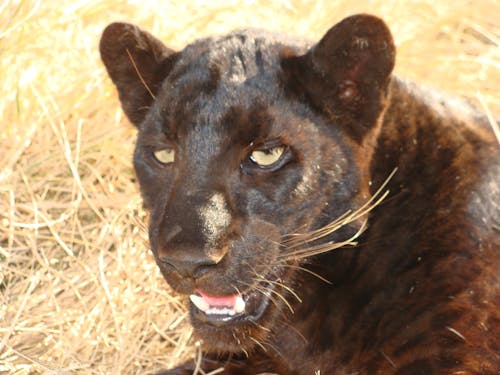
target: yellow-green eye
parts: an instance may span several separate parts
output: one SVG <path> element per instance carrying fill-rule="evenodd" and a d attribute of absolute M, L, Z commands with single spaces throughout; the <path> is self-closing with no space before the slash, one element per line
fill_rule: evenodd
<path fill-rule="evenodd" d="M 175 152 L 173 149 L 169 148 L 159 150 L 153 152 L 153 155 L 157 162 L 158 162 L 163 165 L 166 165 L 174 162 L 175 160 Z"/>
<path fill-rule="evenodd" d="M 279 161 L 283 154 L 285 150 L 285 146 L 279 146 L 271 148 L 264 150 L 254 150 L 250 156 L 250 160 L 254 163 L 262 167 L 266 167 L 270 166 Z"/>

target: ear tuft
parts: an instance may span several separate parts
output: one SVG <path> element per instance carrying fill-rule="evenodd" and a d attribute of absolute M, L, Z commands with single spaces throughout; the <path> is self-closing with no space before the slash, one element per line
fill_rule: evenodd
<path fill-rule="evenodd" d="M 100 42 L 100 55 L 109 75 L 117 88 L 124 112 L 133 124 L 137 126 L 142 122 L 147 111 L 154 99 L 158 89 L 175 62 L 175 53 L 150 34 L 131 24 L 125 23 L 112 23 L 104 29 Z"/>

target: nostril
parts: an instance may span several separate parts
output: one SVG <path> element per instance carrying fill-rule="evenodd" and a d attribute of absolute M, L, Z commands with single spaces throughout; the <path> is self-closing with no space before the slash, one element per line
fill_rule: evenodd
<path fill-rule="evenodd" d="M 202 256 L 200 257 L 193 257 L 181 252 L 174 255 L 169 255 L 159 254 L 157 259 L 163 264 L 168 266 L 184 277 L 188 277 L 196 279 L 201 277 L 211 270 L 217 264 L 210 258 Z"/>

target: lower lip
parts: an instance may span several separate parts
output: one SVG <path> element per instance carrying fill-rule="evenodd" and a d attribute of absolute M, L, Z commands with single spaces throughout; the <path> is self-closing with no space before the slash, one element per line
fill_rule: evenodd
<path fill-rule="evenodd" d="M 232 315 L 219 315 L 211 314 L 213 315 L 206 314 L 191 303 L 191 313 L 193 317 L 202 322 L 212 325 L 216 327 L 220 327 L 228 325 L 236 324 L 246 320 L 247 316 L 243 313 L 231 316 Z"/>

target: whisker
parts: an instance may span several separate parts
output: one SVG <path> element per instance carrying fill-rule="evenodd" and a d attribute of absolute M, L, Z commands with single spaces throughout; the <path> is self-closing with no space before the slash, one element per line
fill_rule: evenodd
<path fill-rule="evenodd" d="M 261 342 L 271 348 L 274 352 L 276 354 L 282 358 L 283 359 L 285 359 L 285 357 L 279 348 L 270 341 L 268 340 L 261 340 Z"/>
<path fill-rule="evenodd" d="M 331 242 L 324 244 L 319 245 L 306 248 L 289 253 L 281 254 L 278 258 L 278 260 L 298 260 L 315 255 L 318 255 L 330 251 L 343 247 L 348 246 L 356 246 L 357 244 L 356 239 L 364 232 L 367 227 L 367 221 L 365 220 L 359 230 L 352 236 L 348 239 L 344 241 L 338 242 Z"/>
<path fill-rule="evenodd" d="M 249 354 L 248 351 L 245 350 L 241 345 L 241 340 L 237 337 L 235 332 L 233 330 L 232 335 L 234 339 L 235 339 L 239 346 L 239 349 L 243 351 L 243 353 L 247 356 L 245 357 L 249 358 Z"/>
<path fill-rule="evenodd" d="M 330 223 L 323 227 L 304 234 L 295 234 L 287 235 L 292 238 L 283 240 L 283 245 L 287 246 L 287 248 L 291 248 L 299 246 L 305 243 L 314 241 L 326 236 L 336 231 L 342 227 L 354 221 L 367 214 L 382 202 L 386 198 L 389 193 L 389 189 L 384 192 L 384 189 L 397 171 L 396 167 L 367 202 L 353 212 L 350 210 L 345 213 Z"/>
<path fill-rule="evenodd" d="M 272 284 L 277 285 L 285 289 L 296 298 L 298 302 L 302 303 L 302 299 L 298 296 L 296 292 L 288 286 L 283 283 L 277 281 L 273 281 L 262 278 L 258 279 L 255 279 L 253 280 L 260 281 L 258 280 L 263 281 Z"/>
<path fill-rule="evenodd" d="M 261 329 L 266 331 L 270 333 L 271 331 L 272 333 L 271 329 L 270 329 L 255 321 L 251 321 L 252 324 L 253 322 L 253 324 Z"/>
<path fill-rule="evenodd" d="M 290 310 L 292 314 L 294 314 L 294 310 L 290 304 L 285 297 L 275 290 L 267 288 L 265 288 L 265 291 L 269 292 L 274 294 L 282 300 L 289 309 Z"/>
<path fill-rule="evenodd" d="M 238 349 L 243 351 L 243 352 L 246 356 L 248 358 L 250 357 L 248 351 L 241 347 Z"/>
<path fill-rule="evenodd" d="M 297 233 L 285 236 L 282 245 L 288 250 L 292 250 L 330 235 L 344 226 L 353 222 L 368 214 L 372 210 L 379 205 L 389 195 L 389 190 L 384 190 L 390 180 L 398 170 L 395 168 L 373 195 L 360 207 L 354 211 L 348 211 L 325 226 L 304 234 Z M 300 250 L 286 253 L 289 255 L 284 255 L 280 258 L 293 259 L 301 259 L 307 256 L 320 254 L 344 246 L 354 246 L 358 244 L 355 241 L 367 227 L 367 221 L 365 220 L 360 229 L 350 238 L 341 242 L 323 244 Z"/>
<path fill-rule="evenodd" d="M 328 248 L 335 249 L 347 245 L 356 246 L 358 242 L 354 241 L 361 233 L 363 228 L 363 231 L 366 226 L 366 222 L 364 222 L 359 230 L 352 236 L 346 240 L 338 242 L 332 241 L 327 242 L 314 245 L 293 251 L 286 254 L 281 254 L 280 257 L 284 257 L 289 260 L 289 255 L 299 254 L 309 252 L 313 252 L 317 251 L 324 252 L 320 249 Z"/>
<path fill-rule="evenodd" d="M 253 336 L 247 336 L 265 351 L 263 352 L 267 352 L 267 348 L 258 340 L 252 337 Z"/>
<path fill-rule="evenodd" d="M 241 345 L 241 340 L 237 337 L 235 332 L 232 332 L 232 335 L 235 340 L 238 344 L 240 347 Z"/>
<path fill-rule="evenodd" d="M 263 279 L 261 280 L 266 280 L 264 275 L 262 274 L 269 274 L 270 272 L 270 268 L 268 264 L 259 264 L 260 267 L 262 267 L 264 272 L 258 272 L 252 264 L 251 264 L 246 260 L 244 260 L 244 262 L 254 274 L 257 277 Z"/>
<path fill-rule="evenodd" d="M 268 293 L 269 292 L 266 288 L 248 283 L 244 282 L 241 282 L 242 285 L 248 286 L 250 291 L 254 291 L 258 292 L 271 300 L 276 307 L 279 307 L 279 305 L 277 301 L 273 296 Z"/>
<path fill-rule="evenodd" d="M 269 298 L 274 302 L 277 307 L 279 307 L 279 306 L 270 294 L 273 294 L 282 300 L 292 313 L 294 315 L 294 311 L 292 307 L 285 297 L 278 292 L 272 289 L 264 287 L 264 286 L 257 285 L 253 285 L 253 288 L 258 291 L 265 296 Z"/>
<path fill-rule="evenodd" d="M 321 238 L 336 231 L 350 221 L 349 219 L 352 214 L 352 210 L 349 210 L 325 226 L 309 232 L 304 234 L 305 233 L 297 233 L 286 235 L 293 238 L 283 240 L 283 244 L 286 244 L 288 248 L 291 248 L 299 246 L 304 243 L 305 239 L 308 243 L 312 240 Z"/>
<path fill-rule="evenodd" d="M 333 283 L 324 277 L 315 272 L 304 267 L 295 265 L 280 263 L 272 264 L 273 265 L 275 265 L 286 268 L 291 268 L 303 271 L 308 273 L 314 276 L 328 284 L 332 285 Z"/>
<path fill-rule="evenodd" d="M 289 250 L 300 246 L 307 242 L 311 242 L 324 237 L 336 231 L 346 224 L 350 222 L 348 219 L 352 213 L 351 211 L 348 211 L 340 217 L 331 222 L 325 226 L 315 230 L 305 233 L 299 233 L 293 234 L 294 238 L 285 239 L 282 244 L 286 246 Z"/>

